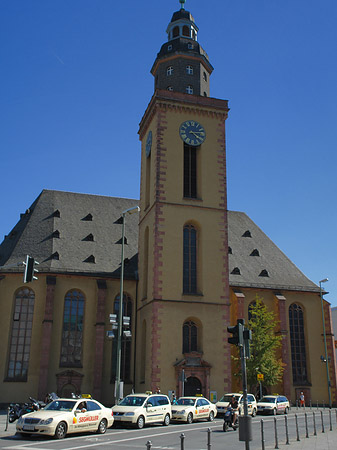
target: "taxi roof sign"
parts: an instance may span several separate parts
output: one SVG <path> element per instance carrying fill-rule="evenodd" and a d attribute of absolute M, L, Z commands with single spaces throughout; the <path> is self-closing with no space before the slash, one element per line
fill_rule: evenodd
<path fill-rule="evenodd" d="M 88 399 L 92 398 L 91 395 L 92 394 L 82 394 L 81 397 L 84 398 L 90 398 Z"/>

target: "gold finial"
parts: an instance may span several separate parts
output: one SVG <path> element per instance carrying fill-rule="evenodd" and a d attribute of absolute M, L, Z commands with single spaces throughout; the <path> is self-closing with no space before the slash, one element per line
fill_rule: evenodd
<path fill-rule="evenodd" d="M 181 4 L 181 9 L 185 9 L 184 5 L 186 1 L 187 0 L 179 0 L 179 1 Z"/>

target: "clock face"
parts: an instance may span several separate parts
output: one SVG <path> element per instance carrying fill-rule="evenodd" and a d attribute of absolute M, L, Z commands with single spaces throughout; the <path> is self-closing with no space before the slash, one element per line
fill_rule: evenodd
<path fill-rule="evenodd" d="M 199 146 L 204 142 L 206 138 L 206 134 L 205 130 L 201 124 L 195 121 L 190 120 L 184 122 L 180 125 L 179 132 L 181 139 L 187 144 L 191 146 Z"/>
<path fill-rule="evenodd" d="M 148 136 L 147 134 L 146 145 L 146 157 L 149 157 L 151 152 L 152 142 L 152 131 L 149 131 Z"/>

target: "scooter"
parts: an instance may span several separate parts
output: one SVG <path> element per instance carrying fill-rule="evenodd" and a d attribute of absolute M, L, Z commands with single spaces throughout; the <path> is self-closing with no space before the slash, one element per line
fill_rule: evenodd
<path fill-rule="evenodd" d="M 20 417 L 21 408 L 20 404 L 16 403 L 11 403 L 9 409 L 9 423 L 12 423 Z"/>
<path fill-rule="evenodd" d="M 236 420 L 233 426 L 233 418 L 234 412 L 233 408 L 229 406 L 226 411 L 224 415 L 223 431 L 226 432 L 228 431 L 229 427 L 232 427 L 234 431 L 238 428 L 239 424 L 238 423 L 238 417 L 236 417 Z"/>

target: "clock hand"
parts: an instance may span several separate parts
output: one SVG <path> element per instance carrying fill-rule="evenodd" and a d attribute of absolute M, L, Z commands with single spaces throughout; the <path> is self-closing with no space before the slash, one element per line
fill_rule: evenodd
<path fill-rule="evenodd" d="M 196 136 L 198 138 L 199 138 L 198 134 L 202 134 L 204 132 L 199 132 L 195 131 L 197 132 L 191 131 L 190 130 L 190 134 L 192 134 Z"/>

